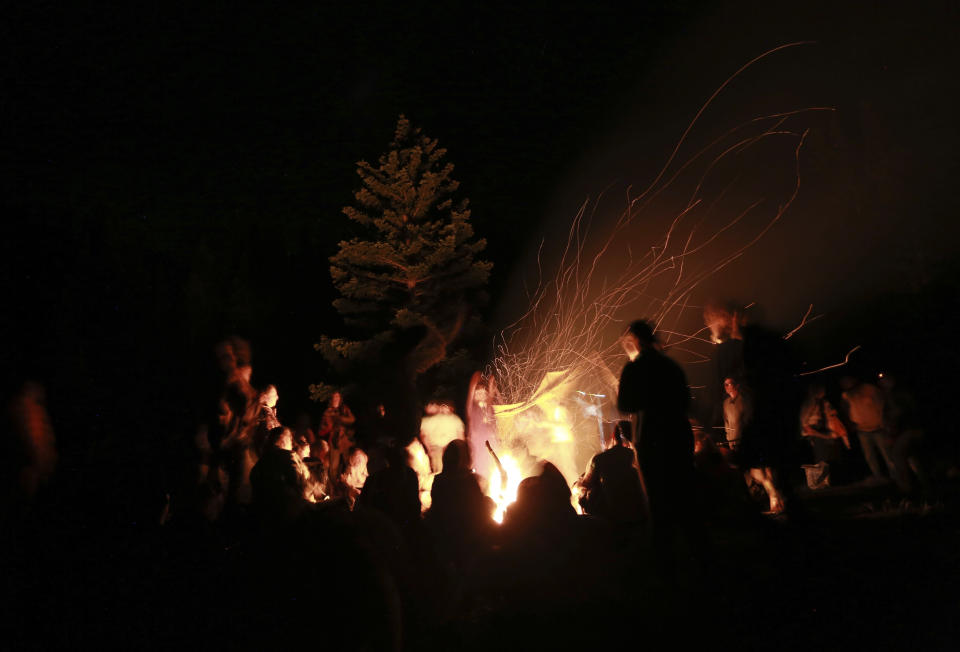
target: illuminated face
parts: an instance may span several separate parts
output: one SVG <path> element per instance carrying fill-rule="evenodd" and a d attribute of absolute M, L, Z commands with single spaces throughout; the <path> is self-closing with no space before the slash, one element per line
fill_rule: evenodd
<path fill-rule="evenodd" d="M 342 400 L 342 395 L 338 392 L 334 392 L 330 399 L 330 403 L 331 407 L 335 408 L 339 408 Z"/>
<path fill-rule="evenodd" d="M 725 391 L 730 398 L 736 399 L 739 394 L 739 388 L 735 381 L 731 378 L 726 378 L 724 381 L 724 387 Z"/>

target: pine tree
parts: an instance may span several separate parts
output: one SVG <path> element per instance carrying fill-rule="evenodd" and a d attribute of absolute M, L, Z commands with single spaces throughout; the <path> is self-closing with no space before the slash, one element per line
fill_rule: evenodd
<path fill-rule="evenodd" d="M 369 366 L 398 331 L 424 326 L 426 334 L 409 357 L 413 372 L 419 375 L 446 359 L 467 323 L 475 316 L 471 309 L 482 302 L 492 264 L 477 258 L 486 246 L 485 240 L 474 237 L 467 200 L 454 198 L 460 183 L 452 178 L 454 164 L 443 161 L 447 151 L 400 116 L 389 150 L 379 158 L 377 166 L 361 160 L 356 167 L 363 186 L 355 193 L 355 205 L 344 207 L 343 213 L 360 227 L 362 235 L 340 243 L 338 253 L 331 257 L 331 276 L 340 297 L 333 302 L 349 330 L 351 337 L 332 339 L 325 337 L 317 346 L 340 373 L 350 375 L 356 364 Z"/>

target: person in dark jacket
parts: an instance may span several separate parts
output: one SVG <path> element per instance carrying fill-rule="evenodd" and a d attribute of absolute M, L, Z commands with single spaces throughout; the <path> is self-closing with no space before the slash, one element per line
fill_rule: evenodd
<path fill-rule="evenodd" d="M 648 322 L 639 319 L 631 324 L 621 343 L 630 359 L 622 371 L 618 394 L 618 409 L 622 412 L 637 416 L 640 423 L 636 446 L 638 460 L 647 493 L 654 551 L 667 578 L 674 573 L 674 545 L 681 526 L 685 529 L 691 515 L 690 498 L 694 469 L 694 439 L 688 416 L 689 392 L 684 371 L 657 347 L 653 329 Z"/>

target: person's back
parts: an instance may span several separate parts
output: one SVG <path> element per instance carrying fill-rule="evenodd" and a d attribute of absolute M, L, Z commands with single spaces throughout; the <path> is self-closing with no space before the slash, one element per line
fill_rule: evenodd
<path fill-rule="evenodd" d="M 446 448 L 443 455 L 443 471 L 434 478 L 431 494 L 432 504 L 426 518 L 436 538 L 438 547 L 446 550 L 451 559 L 461 563 L 483 545 L 492 525 L 492 513 L 488 499 L 483 494 L 477 478 L 470 468 L 470 457 L 468 444 L 463 440 L 453 440 Z"/>
<path fill-rule="evenodd" d="M 260 459 L 253 467 L 250 474 L 253 508 L 263 520 L 282 520 L 289 519 L 296 515 L 305 505 L 304 490 L 304 480 L 298 469 L 294 453 L 283 442 L 291 437 L 287 428 L 277 428 L 270 435 L 271 440 Z"/>
<path fill-rule="evenodd" d="M 633 450 L 623 445 L 616 445 L 596 455 L 591 462 L 590 468 L 583 481 L 584 488 L 588 493 L 586 504 L 581 503 L 588 514 L 605 518 L 616 524 L 633 524 L 641 521 L 644 510 L 644 496 L 639 474 L 635 462 L 635 455 Z"/>
<path fill-rule="evenodd" d="M 692 463 L 693 439 L 687 416 L 689 393 L 684 372 L 675 362 L 652 346 L 626 365 L 621 376 L 618 407 L 622 412 L 642 413 L 639 442 L 637 448 L 641 466 L 654 463 L 654 459 L 667 461 L 677 464 Z"/>
<path fill-rule="evenodd" d="M 360 496 L 360 505 L 373 507 L 380 510 L 393 520 L 402 530 L 419 521 L 420 513 L 419 484 L 416 472 L 405 463 L 406 450 L 399 448 L 392 448 L 387 451 L 388 466 L 369 476 Z"/>

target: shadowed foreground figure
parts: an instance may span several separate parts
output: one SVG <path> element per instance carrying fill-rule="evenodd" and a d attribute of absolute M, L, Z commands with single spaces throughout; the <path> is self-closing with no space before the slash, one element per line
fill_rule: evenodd
<path fill-rule="evenodd" d="M 618 527 L 626 529 L 640 528 L 646 516 L 646 502 L 640 477 L 636 463 L 636 455 L 629 442 L 630 432 L 630 422 L 619 422 L 614 429 L 607 449 L 592 458 L 588 469 L 580 482 L 583 493 L 578 502 L 586 514 L 602 518 Z"/>
<path fill-rule="evenodd" d="M 693 485 L 693 434 L 687 415 L 689 393 L 685 376 L 681 368 L 658 349 L 652 327 L 646 321 L 638 320 L 631 324 L 623 340 L 624 348 L 631 359 L 621 373 L 618 396 L 618 409 L 623 413 L 639 414 L 640 426 L 636 447 L 638 460 L 648 496 L 654 552 L 665 579 L 669 579 L 676 573 L 675 542 L 681 528 L 689 531 L 691 524 L 691 489 Z"/>

